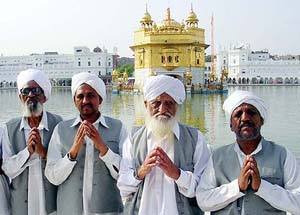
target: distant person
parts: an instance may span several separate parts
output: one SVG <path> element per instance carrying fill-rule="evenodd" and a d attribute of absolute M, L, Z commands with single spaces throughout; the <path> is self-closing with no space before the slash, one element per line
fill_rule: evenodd
<path fill-rule="evenodd" d="M 46 171 L 46 176 L 53 184 L 58 185 L 57 204 L 57 211 L 59 215 L 114 215 L 121 214 L 123 210 L 123 206 L 119 190 L 116 185 L 119 174 L 122 146 L 127 136 L 127 133 L 121 121 L 105 116 L 99 110 L 99 106 L 106 100 L 106 89 L 103 81 L 96 75 L 89 73 L 80 73 L 73 76 L 71 85 L 72 97 L 79 112 L 79 115 L 73 119 L 61 122 L 55 129 L 50 143 Z"/>
<path fill-rule="evenodd" d="M 195 197 L 195 190 L 208 160 L 210 153 L 208 148 L 204 141 L 204 137 L 198 129 L 182 124 L 178 122 L 179 114 L 179 105 L 183 103 L 185 99 L 185 91 L 184 86 L 181 81 L 172 77 L 163 75 L 154 77 L 150 77 L 146 82 L 144 86 L 144 103 L 146 111 L 145 125 L 132 131 L 131 135 L 124 144 L 123 155 L 118 182 L 118 186 L 125 203 L 124 214 L 129 215 L 171 215 L 182 214 L 186 215 L 203 214 L 197 205 Z"/>
<path fill-rule="evenodd" d="M 265 139 L 261 135 L 261 128 L 267 121 L 268 110 L 263 99 L 258 97 L 251 92 L 245 91 L 236 91 L 225 100 L 223 107 L 230 117 L 230 128 L 235 133 L 236 139 L 236 143 L 230 144 L 219 148 L 214 151 L 206 169 L 203 174 L 197 190 L 197 200 L 200 207 L 205 211 L 211 211 L 211 214 L 224 214 L 266 215 L 285 214 L 289 212 L 293 214 L 300 214 L 300 170 L 294 157 L 287 149 L 283 147 Z"/>
<path fill-rule="evenodd" d="M 49 99 L 51 92 L 51 84 L 45 73 L 39 70 L 31 69 L 20 72 L 17 78 L 17 82 L 19 97 L 23 107 L 23 116 L 18 118 L 13 119 L 6 123 L 4 132 L 3 151 L 3 169 L 7 176 L 12 179 L 11 190 L 11 201 L 12 215 L 41 215 L 56 214 L 56 187 L 51 184 L 44 176 L 44 169 L 46 164 L 48 144 L 54 128 L 58 122 L 62 120 L 61 117 L 43 110 L 43 104 Z"/>
<path fill-rule="evenodd" d="M 10 210 L 10 197 L 9 182 L 8 177 L 7 177 L 2 169 L 2 146 L 3 134 L 3 130 L 1 127 L 0 132 L 0 215 L 9 215 L 11 214 Z"/>

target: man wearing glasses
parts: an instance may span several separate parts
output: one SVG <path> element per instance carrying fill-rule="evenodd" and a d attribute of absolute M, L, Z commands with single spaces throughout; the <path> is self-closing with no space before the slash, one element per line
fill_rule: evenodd
<path fill-rule="evenodd" d="M 51 92 L 51 84 L 45 73 L 39 70 L 31 69 L 20 72 L 17 78 L 18 91 L 20 100 L 23 106 L 23 116 L 18 118 L 13 119 L 6 123 L 5 127 L 3 143 L 3 163 L 2 167 L 7 176 L 11 179 L 11 197 L 12 215 L 19 214 L 41 215 L 56 214 L 56 187 L 49 183 L 44 174 L 44 170 L 46 162 L 48 144 L 54 128 L 59 121 L 63 120 L 60 116 L 47 112 L 43 110 L 43 104 L 49 99 Z"/>

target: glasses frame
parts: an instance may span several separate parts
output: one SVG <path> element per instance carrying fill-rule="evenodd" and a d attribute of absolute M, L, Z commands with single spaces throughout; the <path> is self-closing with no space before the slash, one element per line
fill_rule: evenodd
<path fill-rule="evenodd" d="M 33 95 L 37 96 L 45 94 L 44 93 L 43 89 L 40 87 L 35 87 L 31 88 L 29 87 L 25 87 L 27 88 L 22 88 L 20 91 L 21 95 L 26 96 L 28 96 L 30 93 L 30 91 Z"/>

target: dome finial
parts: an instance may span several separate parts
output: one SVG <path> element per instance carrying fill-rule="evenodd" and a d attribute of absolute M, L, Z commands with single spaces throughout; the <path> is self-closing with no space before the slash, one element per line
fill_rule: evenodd
<path fill-rule="evenodd" d="M 191 26 L 197 25 L 197 24 L 199 20 L 198 20 L 197 16 L 193 10 L 193 5 L 191 2 L 191 10 L 186 20 L 186 21 L 190 26 L 193 25 Z"/>
<path fill-rule="evenodd" d="M 142 23 L 142 25 L 151 25 L 153 21 L 152 20 L 151 16 L 148 11 L 148 4 L 145 4 L 146 7 L 144 8 L 146 9 L 144 15 L 141 20 L 140 23 Z"/>
<path fill-rule="evenodd" d="M 167 11 L 167 16 L 168 24 L 170 27 L 171 19 L 170 8 L 168 6 Z"/>

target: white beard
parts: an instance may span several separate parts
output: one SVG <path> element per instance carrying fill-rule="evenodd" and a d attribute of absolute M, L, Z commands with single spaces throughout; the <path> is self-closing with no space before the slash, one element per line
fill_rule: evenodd
<path fill-rule="evenodd" d="M 177 111 L 175 116 L 171 116 L 170 118 L 166 117 L 160 116 L 160 118 L 156 118 L 153 116 L 151 116 L 149 111 L 147 111 L 145 119 L 147 129 L 148 128 L 152 132 L 154 136 L 162 138 L 165 137 L 172 137 L 173 135 L 173 128 L 175 124 L 177 121 Z"/>
<path fill-rule="evenodd" d="M 35 104 L 32 103 L 28 104 L 27 103 L 23 104 L 23 115 L 26 117 L 39 116 L 41 115 L 43 111 L 43 107 L 42 103 L 38 102 Z"/>

